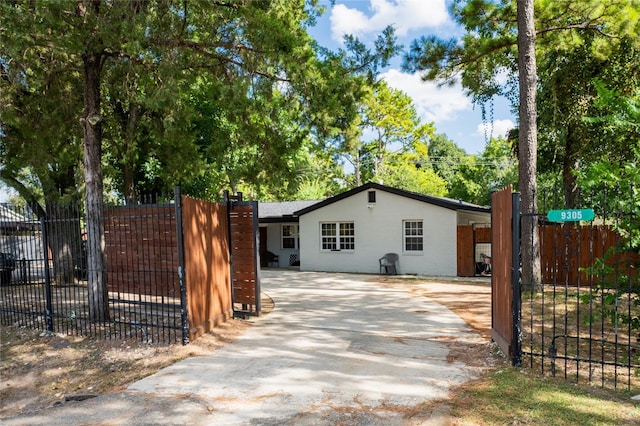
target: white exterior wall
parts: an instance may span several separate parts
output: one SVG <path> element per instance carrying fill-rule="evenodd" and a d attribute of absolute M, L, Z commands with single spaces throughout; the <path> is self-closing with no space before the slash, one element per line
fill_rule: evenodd
<path fill-rule="evenodd" d="M 271 223 L 264 225 L 260 225 L 261 227 L 265 226 L 267 229 L 267 250 L 279 256 L 278 263 L 278 267 L 286 268 L 290 266 L 289 262 L 290 258 L 290 255 L 295 255 L 300 259 L 299 249 L 286 249 L 282 248 L 282 242 L 281 227 L 283 223 Z M 292 223 L 284 223 L 286 225 L 299 225 L 293 221 Z"/>
<path fill-rule="evenodd" d="M 398 253 L 400 257 L 398 264 L 398 274 L 410 274 L 444 276 L 455 276 L 457 271 L 456 258 L 456 238 L 457 212 L 376 189 L 376 202 L 370 209 L 367 204 L 369 191 L 365 190 L 349 197 L 300 216 L 300 244 L 301 270 L 372 273 L 379 273 L 379 264 L 378 259 L 386 253 Z M 354 222 L 355 230 L 355 251 L 328 252 L 320 249 L 320 222 Z M 423 220 L 424 250 L 421 254 L 405 253 L 403 249 L 403 220 Z"/>

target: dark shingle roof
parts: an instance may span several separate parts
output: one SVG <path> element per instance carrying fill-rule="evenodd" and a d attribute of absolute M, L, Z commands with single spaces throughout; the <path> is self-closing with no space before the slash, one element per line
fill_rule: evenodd
<path fill-rule="evenodd" d="M 276 202 L 259 202 L 258 209 L 259 220 L 262 222 L 268 222 L 270 221 L 281 222 L 285 219 L 289 219 L 292 221 L 297 221 L 296 211 L 307 208 L 319 202 L 318 200 L 311 200 L 307 201 L 298 201 Z"/>
<path fill-rule="evenodd" d="M 363 185 L 307 207 L 294 212 L 297 217 L 349 197 L 363 191 L 375 189 L 423 202 L 438 206 L 452 210 L 459 210 L 486 213 L 490 213 L 490 208 L 458 200 L 421 194 L 391 187 L 375 183 L 368 183 Z"/>

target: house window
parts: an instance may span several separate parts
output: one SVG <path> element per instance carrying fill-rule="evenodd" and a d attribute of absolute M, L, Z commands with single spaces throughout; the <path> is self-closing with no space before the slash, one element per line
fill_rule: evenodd
<path fill-rule="evenodd" d="M 329 251 L 350 250 L 355 250 L 355 227 L 353 222 L 336 222 L 334 223 L 321 223 L 321 249 Z"/>
<path fill-rule="evenodd" d="M 281 242 L 282 249 L 298 249 L 298 225 L 292 225 L 282 224 L 281 227 L 281 234 L 282 244 Z"/>
<path fill-rule="evenodd" d="M 368 203 L 375 203 L 376 201 L 376 192 L 374 191 L 369 191 L 368 194 Z"/>
<path fill-rule="evenodd" d="M 423 238 L 423 221 L 408 220 L 404 220 L 403 223 L 404 248 L 405 252 L 422 252 L 424 243 Z"/>

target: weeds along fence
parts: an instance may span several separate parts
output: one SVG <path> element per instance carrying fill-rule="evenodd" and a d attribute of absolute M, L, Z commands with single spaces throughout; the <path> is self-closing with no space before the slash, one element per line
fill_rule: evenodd
<path fill-rule="evenodd" d="M 178 190 L 176 202 L 128 206 L 104 206 L 103 214 L 105 269 L 102 274 L 106 283 L 107 313 L 105 321 L 96 321 L 91 317 L 92 299 L 88 278 L 94 272 L 88 269 L 85 224 L 81 205 L 47 205 L 46 215 L 39 220 L 29 208 L 3 205 L 0 210 L 0 266 L 2 270 L 0 289 L 0 320 L 3 324 L 20 326 L 67 334 L 91 336 L 99 338 L 132 338 L 151 343 L 187 343 L 233 315 L 230 285 L 230 270 L 227 222 L 227 206 L 181 196 Z"/>
<path fill-rule="evenodd" d="M 639 217 L 633 208 L 628 207 L 634 203 L 632 191 L 608 192 L 604 189 L 580 200 L 577 206 L 594 209 L 594 220 L 553 222 L 548 211 L 562 209 L 563 204 L 547 204 L 545 211 L 520 215 L 520 227 L 538 225 L 541 280 L 533 280 L 523 274 L 517 282 L 521 294 L 520 311 L 517 315 L 518 343 L 522 364 L 546 374 L 563 377 L 568 380 L 615 388 L 626 388 L 637 392 L 640 388 L 640 276 Z M 532 241 L 525 240 L 521 243 L 533 245 Z"/>

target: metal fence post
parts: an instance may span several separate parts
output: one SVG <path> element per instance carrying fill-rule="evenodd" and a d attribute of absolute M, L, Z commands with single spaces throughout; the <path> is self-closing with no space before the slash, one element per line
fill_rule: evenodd
<path fill-rule="evenodd" d="M 224 190 L 224 201 L 226 206 L 227 220 L 227 236 L 228 240 L 229 260 L 229 272 L 230 286 L 231 306 L 235 316 L 235 310 L 234 281 L 233 283 L 234 275 L 234 265 L 232 235 L 232 216 L 233 202 L 229 190 Z"/>
<path fill-rule="evenodd" d="M 512 352 L 512 365 L 517 366 L 521 366 L 522 362 L 521 324 L 521 272 L 520 267 L 521 239 L 520 230 L 521 224 L 520 195 L 519 191 L 512 194 L 512 295 L 512 325 L 513 333 L 511 346 Z"/>
<path fill-rule="evenodd" d="M 47 329 L 50 333 L 54 331 L 53 324 L 52 301 L 51 280 L 49 266 L 48 245 L 49 247 L 46 217 L 42 217 L 40 220 L 42 231 L 44 266 L 45 292 L 45 299 L 46 319 Z"/>
<path fill-rule="evenodd" d="M 182 344 L 186 346 L 189 342 L 189 331 L 188 308 L 188 304 L 186 282 L 185 257 L 184 246 L 183 229 L 182 212 L 181 189 L 178 185 L 174 189 L 176 216 L 176 222 L 178 253 L 178 260 L 179 264 L 178 271 L 180 289 L 182 332 Z"/>

